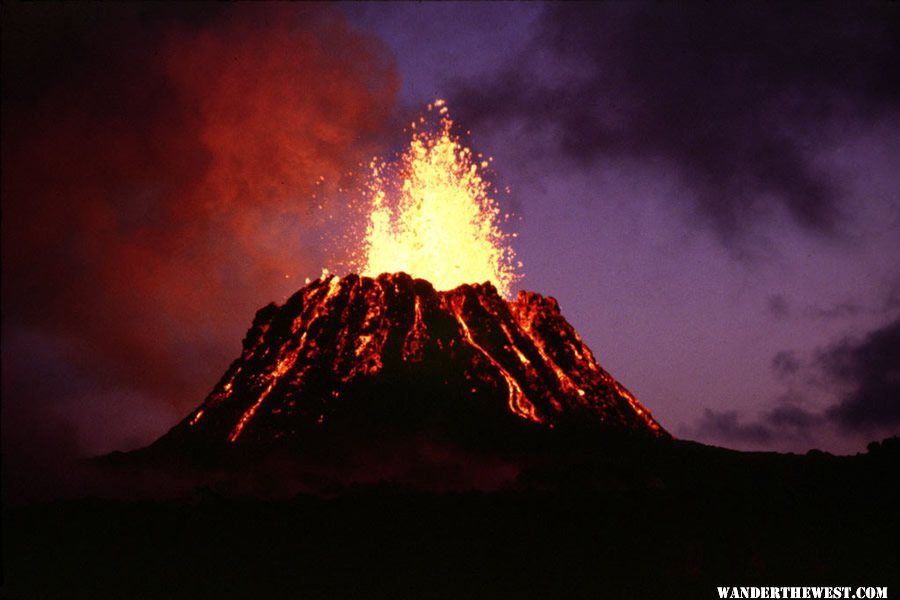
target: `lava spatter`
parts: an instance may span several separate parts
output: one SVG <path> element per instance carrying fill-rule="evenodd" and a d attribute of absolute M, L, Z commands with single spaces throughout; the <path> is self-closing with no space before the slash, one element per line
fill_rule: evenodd
<path fill-rule="evenodd" d="M 412 124 L 413 133 L 408 150 L 392 163 L 371 162 L 372 175 L 369 187 L 368 223 L 360 259 L 360 270 L 363 275 L 374 277 L 382 273 L 404 272 L 429 280 L 437 290 L 449 290 L 466 283 L 491 281 L 503 297 L 509 296 L 512 283 L 517 279 L 514 252 L 509 242 L 513 235 L 504 232 L 500 226 L 504 218 L 484 172 L 489 162 L 481 160 L 452 133 L 453 122 L 443 101 L 439 100 L 428 106 L 429 117 L 437 112 L 438 126 L 429 128 L 431 121 L 423 116 Z"/>

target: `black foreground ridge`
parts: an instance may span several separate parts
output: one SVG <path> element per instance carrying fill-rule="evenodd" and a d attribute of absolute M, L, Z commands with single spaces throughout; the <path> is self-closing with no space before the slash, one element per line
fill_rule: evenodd
<path fill-rule="evenodd" d="M 515 301 L 504 301 L 490 283 L 460 286 L 452 291 L 436 292 L 429 282 L 399 273 L 370 278 L 351 274 L 343 278 L 324 276 L 295 293 L 284 305 L 269 304 L 258 312 L 243 342 L 243 350 L 203 403 L 157 442 L 154 447 L 199 443 L 206 447 L 266 445 L 320 435 L 321 431 L 355 425 L 371 431 L 402 429 L 481 429 L 522 427 L 595 429 L 662 438 L 670 437 L 635 398 L 597 363 L 594 356 L 561 314 L 555 299 L 521 291 Z"/>

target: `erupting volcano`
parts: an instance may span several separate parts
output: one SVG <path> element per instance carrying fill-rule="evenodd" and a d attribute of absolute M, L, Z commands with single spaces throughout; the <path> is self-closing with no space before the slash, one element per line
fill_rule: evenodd
<path fill-rule="evenodd" d="M 330 437 L 403 433 L 431 438 L 495 440 L 533 429 L 610 432 L 649 437 L 669 437 L 644 406 L 605 370 L 562 315 L 555 299 L 523 291 L 513 300 L 504 299 L 516 277 L 509 237 L 500 230 L 500 212 L 480 171 L 488 162 L 479 160 L 453 136 L 446 108 L 440 100 L 428 108 L 440 113 L 440 128 L 430 134 L 414 122 L 411 146 L 396 165 L 372 164 L 373 171 L 367 229 L 359 263 L 362 275 L 322 275 L 279 306 L 272 303 L 259 311 L 243 343 L 243 351 L 203 403 L 153 446 L 162 448 L 198 444 L 208 448 L 269 447 L 297 443 L 308 447 Z"/>
<path fill-rule="evenodd" d="M 659 425 L 629 392 L 598 365 L 589 349 L 561 315 L 556 300 L 521 291 L 515 301 L 505 302 L 490 283 L 461 286 L 448 292 L 436 292 L 429 282 L 400 273 L 368 278 L 350 274 L 342 279 L 332 275 L 320 278 L 295 294 L 282 306 L 270 305 L 259 311 L 244 341 L 243 351 L 203 404 L 170 432 L 169 436 L 235 443 L 258 443 L 307 434 L 311 430 L 369 413 L 377 422 L 414 418 L 432 424 L 442 418 L 481 418 L 511 425 L 517 420 L 544 426 L 593 426 L 665 435 Z M 374 407 L 384 411 L 372 416 Z"/>

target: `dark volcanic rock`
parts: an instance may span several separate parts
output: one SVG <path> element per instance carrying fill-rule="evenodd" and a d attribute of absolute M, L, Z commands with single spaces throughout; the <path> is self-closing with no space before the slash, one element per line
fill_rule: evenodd
<path fill-rule="evenodd" d="M 501 298 L 492 284 L 468 285 L 437 293 L 429 282 L 400 273 L 373 277 L 321 277 L 296 293 L 282 306 L 271 304 L 259 310 L 243 342 L 243 350 L 203 403 L 150 447 L 127 454 L 116 453 L 100 461 L 107 464 L 152 469 L 209 480 L 209 470 L 224 471 L 254 488 L 274 482 L 297 481 L 299 489 L 322 489 L 334 485 L 388 481 L 428 488 L 491 488 L 515 481 L 524 469 L 588 451 L 609 453 L 601 447 L 627 439 L 645 442 L 671 438 L 628 391 L 599 366 L 588 348 L 560 313 L 556 300 L 523 291 L 512 303 Z"/>
<path fill-rule="evenodd" d="M 667 436 L 646 409 L 621 385 L 598 365 L 589 349 L 561 315 L 556 300 L 522 291 L 513 303 L 502 299 L 491 284 L 461 286 L 451 291 L 437 293 L 429 283 L 402 273 L 371 278 L 355 276 L 322 278 L 301 289 L 282 306 L 270 304 L 259 311 L 243 342 L 243 351 L 203 403 L 156 444 L 161 445 L 197 442 L 246 446 L 315 436 L 334 427 L 376 431 L 397 429 L 424 432 L 502 431 L 521 426 L 610 430 L 660 437 Z"/>

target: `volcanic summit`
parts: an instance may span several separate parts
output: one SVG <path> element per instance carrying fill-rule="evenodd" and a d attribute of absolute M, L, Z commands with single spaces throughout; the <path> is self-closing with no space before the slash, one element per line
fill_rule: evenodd
<path fill-rule="evenodd" d="M 451 132 L 452 122 L 442 101 L 428 107 L 441 117 L 437 131 L 427 131 L 424 118 L 411 124 L 414 133 L 408 150 L 394 166 L 373 163 L 368 223 L 357 273 L 341 277 L 326 274 L 305 286 L 280 306 L 271 304 L 260 310 L 245 338 L 242 352 L 202 404 L 151 447 L 194 455 L 199 447 L 215 456 L 241 456 L 290 449 L 286 455 L 332 464 L 337 456 L 383 458 L 383 447 L 394 446 L 398 456 L 419 453 L 423 446 L 467 455 L 458 464 L 467 465 L 472 455 L 491 457 L 514 454 L 550 431 L 583 432 L 590 438 L 626 435 L 648 439 L 669 437 L 639 401 L 601 367 L 551 297 L 525 292 L 510 300 L 511 284 L 517 280 L 509 238 L 500 228 L 501 214 L 481 171 L 489 161 L 479 160 Z"/>
<path fill-rule="evenodd" d="M 514 301 L 505 301 L 490 283 L 460 286 L 450 291 L 436 291 L 429 282 L 399 273 L 371 277 L 326 275 L 303 288 L 282 305 L 269 304 L 257 314 L 243 342 L 243 350 L 202 404 L 157 443 L 164 445 L 199 440 L 205 445 L 266 446 L 353 424 L 366 428 L 456 431 L 526 427 L 595 429 L 658 437 L 668 436 L 643 405 L 599 365 L 589 349 L 561 314 L 555 299 L 521 291 Z"/>

